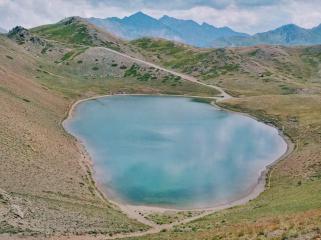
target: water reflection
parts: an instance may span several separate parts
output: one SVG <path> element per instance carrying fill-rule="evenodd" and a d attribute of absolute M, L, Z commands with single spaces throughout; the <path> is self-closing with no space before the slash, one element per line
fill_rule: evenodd
<path fill-rule="evenodd" d="M 83 140 L 93 158 L 97 180 L 124 201 L 135 204 L 149 204 L 182 207 L 207 207 L 232 200 L 245 193 L 256 183 L 261 171 L 285 152 L 286 144 L 274 129 L 247 117 L 219 110 L 207 104 L 193 101 L 189 98 L 173 97 L 139 96 L 114 96 L 81 103 L 76 109 L 74 117 L 66 123 L 66 127 L 76 136 Z"/>

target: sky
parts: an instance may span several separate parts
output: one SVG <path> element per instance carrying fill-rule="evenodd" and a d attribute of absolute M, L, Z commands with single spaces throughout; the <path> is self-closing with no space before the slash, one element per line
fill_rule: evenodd
<path fill-rule="evenodd" d="M 184 19 L 191 19 L 199 23 L 206 22 L 217 27 L 227 26 L 237 31 L 244 32 L 251 34 L 270 30 L 285 24 L 292 23 L 296 24 L 302 27 L 309 28 L 319 25 L 321 22 L 321 0 L 44 0 L 0 0 L 0 27 L 8 30 L 17 25 L 20 25 L 28 28 L 50 23 L 56 22 L 66 17 L 73 16 L 106 18 L 114 16 L 118 17 L 122 17 L 130 15 L 138 11 L 142 11 L 147 14 L 157 18 L 166 14 L 173 17 Z"/>

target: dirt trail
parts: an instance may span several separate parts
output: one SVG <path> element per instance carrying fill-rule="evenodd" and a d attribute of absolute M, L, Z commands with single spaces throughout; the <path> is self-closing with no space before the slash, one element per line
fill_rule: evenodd
<path fill-rule="evenodd" d="M 153 63 L 147 62 L 147 61 L 136 58 L 123 53 L 118 52 L 114 50 L 102 47 L 97 47 L 126 58 L 131 60 L 135 62 L 144 64 L 150 67 L 154 67 L 155 68 L 182 78 L 183 79 L 208 87 L 215 89 L 218 91 L 219 91 L 220 95 L 219 97 L 214 97 L 218 100 L 224 100 L 228 99 L 233 98 L 232 96 L 227 93 L 220 87 L 213 85 L 206 84 L 202 82 L 200 82 L 197 78 L 181 73 L 171 70 L 165 68 L 157 65 Z"/>

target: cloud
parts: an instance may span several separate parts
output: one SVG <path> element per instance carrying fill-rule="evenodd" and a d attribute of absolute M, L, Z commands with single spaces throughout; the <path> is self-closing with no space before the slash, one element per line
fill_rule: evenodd
<path fill-rule="evenodd" d="M 93 17 L 91 16 L 102 17 L 117 15 L 121 17 L 129 14 L 130 12 L 116 6 L 106 5 L 105 3 L 95 2 L 87 0 L 72 0 L 68 1 L 60 0 L 48 0 L 44 1 L 40 0 L 0 0 L 0 25 L 5 28 L 9 29 L 17 25 L 21 25 L 25 27 L 32 27 L 45 24 L 56 22 L 66 17 L 72 16 Z"/>
<path fill-rule="evenodd" d="M 102 18 L 114 16 L 123 17 L 140 10 L 145 12 L 155 17 L 159 17 L 165 14 L 176 17 L 186 19 L 192 19 L 200 23 L 205 22 L 218 26 L 228 26 L 238 31 L 250 33 L 265 31 L 275 28 L 284 24 L 293 23 L 309 28 L 317 25 L 321 23 L 321 5 L 319 0 L 211 0 L 165 0 L 161 1 L 151 0 L 73 0 L 66 1 L 62 0 L 0 0 L 0 26 L 9 29 L 16 25 L 21 25 L 27 27 L 33 27 L 39 25 L 56 22 L 67 16 L 98 17 Z"/>
<path fill-rule="evenodd" d="M 173 10 L 166 11 L 166 14 L 179 18 L 186 19 L 192 19 L 200 23 L 205 22 L 220 27 L 227 26 L 232 28 L 235 30 L 252 34 L 258 32 L 267 31 L 288 23 L 293 23 L 306 28 L 311 28 L 321 23 L 321 6 L 318 2 L 313 0 L 309 1 L 294 0 L 290 1 L 254 1 L 245 0 L 241 1 L 230 1 L 231 3 L 226 5 L 222 8 L 215 8 L 208 6 L 196 6 L 189 9 Z M 161 16 L 164 11 L 145 9 L 145 11 L 155 16 Z"/>
<path fill-rule="evenodd" d="M 292 22 L 304 27 L 309 28 L 313 27 L 321 23 L 321 6 L 320 1 L 315 0 L 312 0 L 308 1 L 294 1 L 289 4 L 288 8 L 284 9 L 290 17 L 291 22 Z"/>

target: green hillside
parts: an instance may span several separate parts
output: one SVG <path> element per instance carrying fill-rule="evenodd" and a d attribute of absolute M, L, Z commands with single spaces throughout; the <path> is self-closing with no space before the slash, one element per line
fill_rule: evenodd
<path fill-rule="evenodd" d="M 71 17 L 63 20 L 55 24 L 51 24 L 38 27 L 31 29 L 31 33 L 42 37 L 47 39 L 69 44 L 76 45 L 99 46 L 108 47 L 119 51 L 123 42 L 118 39 L 110 34 L 106 32 L 100 30 L 86 21 L 79 17 Z"/>
<path fill-rule="evenodd" d="M 81 22 L 81 21 L 77 19 L 71 18 L 72 19 L 67 19 L 63 21 L 56 24 L 48 25 L 39 27 L 32 30 L 33 33 L 38 34 L 41 36 L 58 41 L 70 43 L 74 44 L 91 45 L 93 44 L 93 40 L 85 24 Z"/>
<path fill-rule="evenodd" d="M 158 94 L 163 93 L 214 96 L 218 91 L 182 79 L 114 53 L 100 46 L 91 46 L 87 37 L 79 37 L 79 28 L 62 27 L 60 23 L 52 27 L 41 27 L 32 31 L 19 27 L 12 30 L 8 36 L 0 36 L 0 106 L 2 113 L 0 119 L 1 126 L 0 133 L 1 156 L 0 183 L 0 234 L 16 234 L 42 236 L 56 234 L 100 234 L 112 235 L 116 233 L 137 232 L 149 229 L 147 226 L 129 218 L 115 206 L 104 199 L 93 181 L 90 162 L 83 148 L 62 128 L 61 123 L 66 116 L 72 103 L 83 98 L 104 94 L 127 93 L 143 93 Z M 85 32 L 92 32 L 89 27 Z M 53 36 L 48 32 L 54 32 Z"/>
<path fill-rule="evenodd" d="M 280 129 L 296 144 L 293 153 L 277 164 L 269 173 L 267 180 L 267 190 L 256 199 L 245 205 L 225 210 L 191 222 L 187 224 L 180 225 L 167 232 L 133 239 L 306 239 L 317 239 L 319 236 L 321 209 L 320 200 L 321 144 L 321 124 L 320 120 L 321 112 L 320 104 L 321 98 L 321 46 L 301 47 L 291 48 L 279 46 L 267 46 L 219 49 L 197 49 L 164 40 L 140 39 L 131 42 L 139 48 L 146 58 L 163 65 L 200 78 L 204 82 L 219 85 L 238 98 L 219 103 L 222 107 L 235 111 L 248 113 L 265 122 L 275 125 Z"/>
<path fill-rule="evenodd" d="M 297 93 L 308 87 L 311 91 L 319 92 L 320 78 L 319 66 L 320 62 L 321 47 L 317 46 L 292 48 L 279 46 L 268 46 L 236 48 L 199 49 L 176 43 L 165 40 L 154 40 L 146 38 L 133 41 L 130 43 L 141 49 L 141 52 L 146 58 L 165 66 L 187 74 L 192 75 L 210 84 L 219 85 L 235 95 L 244 95 L 246 96 L 268 94 L 290 94 Z"/>
<path fill-rule="evenodd" d="M 200 49 L 160 39 L 141 39 L 129 42 L 123 41 L 89 24 L 83 19 L 72 17 L 54 24 L 42 26 L 29 30 L 19 27 L 12 30 L 8 36 L 0 36 L 0 137 L 1 157 L 0 180 L 0 238 L 9 239 L 22 235 L 42 239 L 48 236 L 62 237 L 66 234 L 76 238 L 105 239 L 116 234 L 134 234 L 132 239 L 314 239 L 320 238 L 321 196 L 321 46 L 302 47 L 258 46 L 239 48 Z M 218 95 L 218 90 L 185 79 L 165 70 L 133 58 L 133 56 L 197 78 L 200 82 L 220 86 L 235 98 L 219 102 L 220 106 L 233 110 L 247 113 L 279 128 L 294 144 L 293 152 L 273 167 L 268 173 L 266 191 L 257 198 L 244 205 L 231 208 L 182 224 L 162 230 L 163 223 L 169 223 L 178 219 L 186 219 L 201 213 L 182 212 L 173 214 L 165 213 L 148 214 L 137 211 L 134 219 L 129 218 L 117 207 L 104 198 L 93 181 L 90 160 L 85 151 L 73 137 L 66 133 L 61 125 L 71 106 L 76 100 L 99 95 L 133 93 L 191 95 L 211 97 Z M 142 219 L 154 221 L 151 235 L 143 232 L 151 227 L 137 221 Z M 138 233 L 144 235 L 135 238 Z"/>

